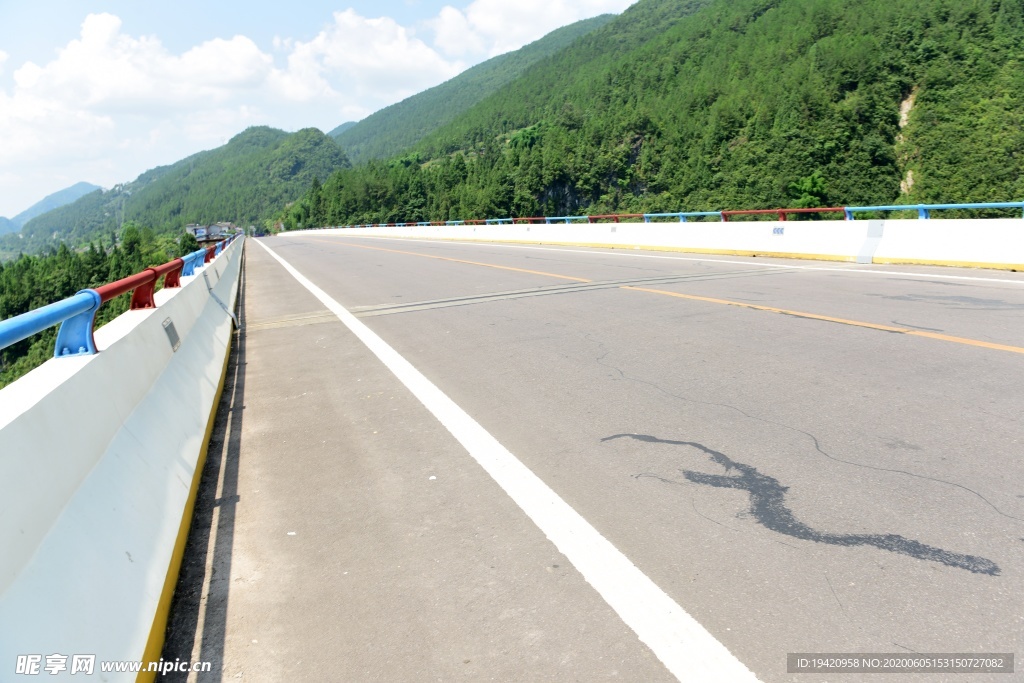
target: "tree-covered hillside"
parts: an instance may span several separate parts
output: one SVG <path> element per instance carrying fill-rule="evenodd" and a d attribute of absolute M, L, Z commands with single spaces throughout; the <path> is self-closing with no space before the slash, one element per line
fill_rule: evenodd
<path fill-rule="evenodd" d="M 589 212 L 775 207 L 779 206 L 1007 200 L 1024 198 L 1024 0 L 693 0 L 642 0 L 610 24 L 581 38 L 561 53 L 530 68 L 521 77 L 421 142 L 402 158 L 341 171 L 310 191 L 285 217 L 286 225 L 333 224 Z"/>
<path fill-rule="evenodd" d="M 331 132 L 354 163 L 389 157 L 403 152 L 437 129 L 450 122 L 475 104 L 513 81 L 532 65 L 562 50 L 580 37 L 600 28 L 614 19 L 614 15 L 602 15 L 563 27 L 516 51 L 495 57 L 469 69 L 449 81 L 379 111 L 358 123 L 346 123 Z"/>
<path fill-rule="evenodd" d="M 172 165 L 147 171 L 134 181 L 107 191 L 96 191 L 71 204 L 46 213 L 28 222 L 21 231 L 21 236 L 11 235 L 0 238 L 0 251 L 35 253 L 65 241 L 76 247 L 116 233 L 124 220 L 133 220 L 162 234 L 177 233 L 187 224 L 229 221 L 242 225 L 255 223 L 278 214 L 287 203 L 302 193 L 314 178 L 325 178 L 335 171 L 348 166 L 348 160 L 334 141 L 316 129 L 307 129 L 291 134 L 265 127 L 249 128 L 218 149 L 198 153 Z"/>

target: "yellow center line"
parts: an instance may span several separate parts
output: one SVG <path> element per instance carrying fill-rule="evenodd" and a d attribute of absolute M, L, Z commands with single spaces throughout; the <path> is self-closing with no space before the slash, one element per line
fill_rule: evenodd
<path fill-rule="evenodd" d="M 622 286 L 623 289 L 652 293 L 690 300 L 733 306 L 809 319 L 926 338 L 989 349 L 1024 354 L 1024 347 L 1007 345 L 919 330 L 884 325 L 810 313 L 723 299 L 686 294 L 657 289 L 629 286 Z M 585 283 L 593 282 L 593 280 L 551 273 L 454 258 L 386 248 L 352 244 L 347 242 L 310 237 L 309 239 L 343 246 L 408 255 L 537 275 Z"/>
<path fill-rule="evenodd" d="M 904 333 L 909 335 L 929 338 L 991 349 L 1024 354 L 1024 348 L 1008 345 L 994 343 L 931 332 L 918 330 L 905 330 Z"/>
<path fill-rule="evenodd" d="M 329 242 L 333 244 L 356 248 L 387 252 L 399 254 L 416 256 L 452 262 L 486 267 L 516 272 L 538 275 L 548 277 L 585 283 L 589 283 L 593 280 L 545 272 L 487 263 L 466 260 L 448 257 L 385 248 L 360 245 L 316 238 L 308 238 L 316 241 Z"/>
<path fill-rule="evenodd" d="M 1024 354 L 1024 347 L 1010 346 L 932 332 L 889 326 L 810 313 L 721 299 L 685 294 L 663 290 L 628 286 L 623 286 L 622 289 L 646 292 L 690 300 L 734 306 L 810 319 L 914 336 L 923 337 L 965 345 Z"/>

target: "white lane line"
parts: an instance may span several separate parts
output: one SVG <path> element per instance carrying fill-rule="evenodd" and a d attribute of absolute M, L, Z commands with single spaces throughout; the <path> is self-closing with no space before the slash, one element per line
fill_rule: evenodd
<path fill-rule="evenodd" d="M 468 246 L 534 250 L 582 254 L 600 254 L 605 256 L 715 263 L 777 269 L 851 273 L 881 276 L 902 276 L 907 277 L 984 282 L 1024 286 L 1024 279 L 1010 279 L 884 270 L 875 268 L 811 266 L 762 262 L 742 261 L 711 258 L 636 253 L 626 249 L 618 251 L 607 251 L 599 248 L 583 249 L 504 244 L 479 241 L 466 242 L 453 240 L 406 238 L 402 237 L 386 237 L 371 235 L 353 235 L 321 234 L 321 236 L 351 237 L 359 239 L 371 239 Z M 317 235 L 319 231 L 301 231 L 289 236 L 299 237 Z"/>
<path fill-rule="evenodd" d="M 610 606 L 680 681 L 734 682 L 757 681 L 755 675 L 559 496 L 462 409 L 389 345 L 342 306 L 259 240 L 254 240 L 333 313 L 413 394 L 449 431 L 567 558 Z"/>

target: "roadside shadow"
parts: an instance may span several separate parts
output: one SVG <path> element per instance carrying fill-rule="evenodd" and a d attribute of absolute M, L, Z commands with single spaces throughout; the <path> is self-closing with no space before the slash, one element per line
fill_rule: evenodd
<path fill-rule="evenodd" d="M 238 490 L 238 476 L 244 406 L 246 368 L 246 318 L 245 307 L 246 285 L 243 260 L 238 310 L 239 328 L 233 332 L 233 340 L 223 392 L 219 402 L 196 501 L 190 530 L 172 604 L 162 656 L 164 662 L 210 662 L 210 671 L 198 673 L 194 680 L 202 683 L 222 681 L 226 623 Z M 184 683 L 189 680 L 189 672 L 169 672 L 156 678 L 162 683 Z M 203 591 L 208 579 L 208 592 L 204 600 Z"/>

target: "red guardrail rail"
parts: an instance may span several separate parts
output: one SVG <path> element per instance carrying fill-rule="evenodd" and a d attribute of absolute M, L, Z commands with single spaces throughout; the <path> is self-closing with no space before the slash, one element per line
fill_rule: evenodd
<path fill-rule="evenodd" d="M 822 208 L 799 208 L 777 209 L 741 210 L 723 210 L 721 214 L 723 222 L 727 222 L 730 216 L 743 215 L 754 215 L 777 214 L 779 221 L 786 221 L 786 215 L 793 213 L 845 213 L 844 207 L 824 207 Z"/>
<path fill-rule="evenodd" d="M 129 292 L 133 293 L 130 309 L 135 310 L 151 308 L 156 306 L 153 298 L 155 287 L 161 277 L 165 278 L 164 287 L 169 288 L 180 287 L 180 273 L 184 266 L 184 261 L 181 257 L 160 266 L 152 267 L 128 277 L 96 288 L 103 303 Z"/>
<path fill-rule="evenodd" d="M 589 223 L 593 223 L 610 220 L 616 223 L 619 223 L 621 219 L 639 218 L 643 218 L 645 214 L 610 214 L 606 215 L 591 215 L 587 216 Z"/>

